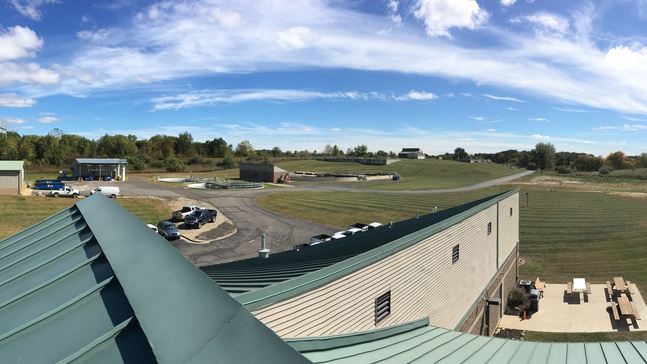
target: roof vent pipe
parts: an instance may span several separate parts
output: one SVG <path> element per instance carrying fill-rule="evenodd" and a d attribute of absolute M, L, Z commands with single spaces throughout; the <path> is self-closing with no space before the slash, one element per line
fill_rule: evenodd
<path fill-rule="evenodd" d="M 266 248 L 265 239 L 265 235 L 263 232 L 261 235 L 261 249 L 258 250 L 258 257 L 262 259 L 266 259 L 270 256 L 269 255 L 270 250 Z"/>

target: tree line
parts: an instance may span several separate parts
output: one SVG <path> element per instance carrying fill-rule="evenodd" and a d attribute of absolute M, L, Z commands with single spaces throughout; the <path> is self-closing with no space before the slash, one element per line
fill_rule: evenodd
<path fill-rule="evenodd" d="M 139 139 L 133 135 L 105 135 L 97 140 L 89 139 L 79 135 L 67 134 L 56 128 L 45 136 L 33 135 L 21 135 L 15 132 L 8 132 L 0 136 L 0 160 L 24 160 L 27 166 L 44 166 L 68 169 L 76 158 L 126 158 L 133 170 L 162 169 L 170 171 L 182 171 L 189 165 L 201 165 L 207 167 L 236 168 L 239 160 L 263 163 L 280 158 L 312 158 L 318 156 L 378 158 L 394 158 L 398 155 L 392 151 L 379 150 L 375 152 L 369 151 L 367 145 L 360 145 L 347 149 L 345 152 L 336 145 L 326 144 L 322 151 L 284 151 L 277 147 L 270 149 L 255 149 L 249 141 L 245 140 L 234 146 L 228 143 L 222 138 L 216 138 L 203 142 L 196 142 L 190 133 L 184 132 L 176 136 L 156 135 L 148 139 Z M 456 148 L 453 154 L 445 153 L 442 157 L 455 160 L 484 159 L 497 163 L 532 169 L 553 170 L 599 171 L 603 167 L 612 170 L 642 167 L 647 167 L 647 152 L 637 156 L 628 156 L 620 151 L 609 154 L 606 158 L 583 153 L 557 152 L 551 143 L 539 143 L 530 151 L 507 150 L 495 153 L 468 154 L 463 148 Z"/>

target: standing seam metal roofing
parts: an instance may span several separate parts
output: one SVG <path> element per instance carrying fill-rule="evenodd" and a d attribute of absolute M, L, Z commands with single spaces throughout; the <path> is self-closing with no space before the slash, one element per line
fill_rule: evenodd
<path fill-rule="evenodd" d="M 546 363 L 550 364 L 573 363 L 645 363 L 647 356 L 647 342 L 643 341 L 626 342 L 548 343 L 503 339 L 458 332 L 442 328 L 428 326 L 428 319 L 422 320 L 367 332 L 326 337 L 286 339 L 286 341 L 315 363 L 480 363 Z"/>
<path fill-rule="evenodd" d="M 255 258 L 216 265 L 201 268 L 206 274 L 246 307 L 251 310 L 299 294 L 305 290 L 312 289 L 367 266 L 397 252 L 409 247 L 430 236 L 450 227 L 484 209 L 518 192 L 516 189 L 434 213 L 394 223 L 392 228 L 384 226 L 337 240 L 305 248 L 298 251 L 290 251 L 273 254 L 267 259 Z"/>
<path fill-rule="evenodd" d="M 85 199 L 45 220 L 0 242 L 0 357 L 3 363 L 22 362 L 26 363 L 77 362 L 108 363 L 131 362 L 194 363 L 265 362 L 309 362 L 220 288 L 162 238 L 115 202 L 100 194 Z M 261 342 L 263 350 L 253 350 Z"/>

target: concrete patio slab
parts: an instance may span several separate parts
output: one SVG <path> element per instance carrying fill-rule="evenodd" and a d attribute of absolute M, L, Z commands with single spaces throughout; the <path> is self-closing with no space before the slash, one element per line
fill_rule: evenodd
<path fill-rule="evenodd" d="M 566 282 L 562 283 L 547 283 L 544 292 L 544 296 L 539 300 L 538 311 L 534 313 L 527 320 L 523 320 L 516 316 L 504 315 L 500 321 L 498 327 L 509 329 L 548 332 L 596 332 L 619 331 L 647 331 L 647 306 L 636 286 L 632 284 L 634 294 L 630 295 L 630 298 L 643 320 L 625 320 L 615 321 L 612 312 L 607 309 L 611 304 L 605 284 L 591 284 L 591 294 L 586 294 L 575 292 L 571 295 L 566 293 Z"/>

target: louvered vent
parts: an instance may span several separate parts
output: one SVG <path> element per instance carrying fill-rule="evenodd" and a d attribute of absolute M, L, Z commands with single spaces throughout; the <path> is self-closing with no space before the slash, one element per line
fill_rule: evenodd
<path fill-rule="evenodd" d="M 391 291 L 389 291 L 375 299 L 375 323 L 376 325 L 385 318 L 391 313 Z"/>

